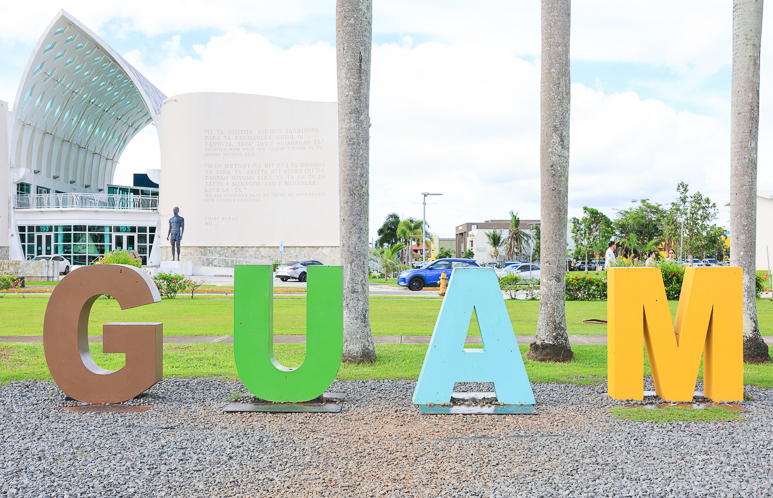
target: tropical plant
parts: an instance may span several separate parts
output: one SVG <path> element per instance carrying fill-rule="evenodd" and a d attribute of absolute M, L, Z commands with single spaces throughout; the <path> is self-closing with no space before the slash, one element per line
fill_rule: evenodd
<path fill-rule="evenodd" d="M 510 211 L 510 226 L 505 240 L 506 246 L 506 255 L 509 261 L 515 260 L 514 259 L 516 251 L 519 256 L 523 254 L 525 245 L 532 240 L 532 236 L 528 233 L 520 228 L 520 220 L 517 213 Z"/>
<path fill-rule="evenodd" d="M 371 250 L 371 254 L 375 257 L 384 273 L 385 282 L 387 281 L 390 275 L 394 273 L 395 269 L 400 268 L 399 254 L 403 249 L 405 247 L 403 243 L 392 244 L 394 245 L 380 247 Z"/>
<path fill-rule="evenodd" d="M 462 258 L 467 259 L 474 259 L 474 251 L 471 249 L 467 249 L 463 254 Z"/>
<path fill-rule="evenodd" d="M 142 266 L 142 260 L 134 256 L 133 252 L 126 250 L 119 249 L 103 253 L 105 254 L 91 263 L 94 264 L 120 264 L 132 266 L 139 268 Z"/>
<path fill-rule="evenodd" d="M 508 274 L 502 277 L 498 277 L 500 288 L 503 291 L 507 293 L 509 299 L 512 300 L 516 299 L 517 294 L 518 290 L 518 285 L 522 282 L 522 277 L 511 272 L 508 273 Z"/>
<path fill-rule="evenodd" d="M 743 313 L 744 361 L 752 363 L 769 362 L 770 358 L 768 348 L 761 336 L 757 317 L 755 284 L 756 264 L 756 236 L 757 170 L 759 115 L 760 65 L 761 38 L 763 14 L 763 1 L 733 0 L 733 47 L 731 109 L 731 154 L 730 207 L 731 266 L 743 267 Z"/>
<path fill-rule="evenodd" d="M 370 325 L 368 282 L 368 220 L 369 198 L 369 137 L 370 129 L 369 102 L 371 67 L 372 23 L 372 0 L 336 0 L 336 55 L 337 65 L 339 178 L 340 186 L 340 250 L 343 269 L 343 361 L 357 363 L 372 362 L 377 358 Z"/>
<path fill-rule="evenodd" d="M 456 255 L 455 254 L 451 249 L 445 248 L 441 248 L 438 252 L 436 257 L 439 259 L 446 258 L 452 258 Z"/>
<path fill-rule="evenodd" d="M 527 354 L 530 359 L 541 361 L 569 361 L 573 356 L 567 332 L 565 306 L 565 277 L 568 211 L 568 188 L 571 84 L 570 77 L 570 36 L 571 0 L 542 0 L 541 7 L 541 52 L 540 163 L 542 243 L 540 260 L 541 272 L 540 303 L 535 342 L 531 344 Z"/>
<path fill-rule="evenodd" d="M 502 230 L 494 229 L 485 233 L 489 244 L 493 249 L 490 255 L 497 262 L 499 258 L 499 251 L 500 247 L 504 244 L 504 240 L 502 236 Z"/>

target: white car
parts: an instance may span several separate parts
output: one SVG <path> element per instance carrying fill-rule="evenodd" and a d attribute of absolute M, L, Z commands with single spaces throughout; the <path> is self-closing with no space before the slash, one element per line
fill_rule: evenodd
<path fill-rule="evenodd" d="M 533 278 L 538 279 L 540 278 L 540 269 L 538 265 L 533 263 L 532 264 L 526 263 L 521 263 L 519 264 L 507 266 L 496 272 L 498 277 L 504 277 L 511 273 L 525 279 Z"/>
<path fill-rule="evenodd" d="M 314 260 L 301 260 L 299 261 L 292 261 L 278 266 L 276 272 L 276 277 L 285 282 L 290 279 L 296 279 L 300 282 L 307 282 L 307 267 L 316 265 L 321 266 L 325 266 L 321 262 Z"/>
<path fill-rule="evenodd" d="M 71 270 L 71 264 L 69 260 L 60 255 L 55 255 L 53 256 L 37 256 L 32 259 L 35 260 L 46 260 L 58 261 L 59 265 L 60 273 L 67 275 Z"/>

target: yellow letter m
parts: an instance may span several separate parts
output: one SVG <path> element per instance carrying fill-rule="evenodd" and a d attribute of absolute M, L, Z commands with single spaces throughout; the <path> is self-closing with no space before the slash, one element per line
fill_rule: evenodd
<path fill-rule="evenodd" d="M 660 268 L 610 268 L 608 282 L 608 390 L 611 397 L 617 399 L 643 399 L 643 363 L 642 340 L 645 344 L 657 395 L 666 401 L 692 401 L 703 353 L 704 395 L 714 401 L 741 401 L 743 395 L 742 268 L 686 268 L 675 323 L 672 322 Z"/>

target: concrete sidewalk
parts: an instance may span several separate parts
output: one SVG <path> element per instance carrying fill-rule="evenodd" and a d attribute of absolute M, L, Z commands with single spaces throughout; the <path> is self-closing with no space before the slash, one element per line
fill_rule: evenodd
<path fill-rule="evenodd" d="M 164 336 L 164 344 L 206 344 L 210 343 L 233 344 L 233 335 L 206 336 L 199 335 L 197 336 Z M 373 335 L 375 344 L 429 344 L 431 336 L 405 335 Z M 607 335 L 569 335 L 570 345 L 607 345 Z M 43 342 L 43 335 L 23 336 L 0 336 L 0 343 L 13 343 L 36 344 Z M 274 335 L 274 344 L 304 344 L 306 340 L 306 335 Z M 535 335 L 516 335 L 518 344 L 523 345 L 531 344 L 535 339 Z M 469 345 L 482 344 L 480 336 L 469 336 L 465 342 Z M 102 335 L 92 335 L 88 337 L 90 343 L 102 343 Z M 768 346 L 773 346 L 773 336 L 762 336 Z"/>

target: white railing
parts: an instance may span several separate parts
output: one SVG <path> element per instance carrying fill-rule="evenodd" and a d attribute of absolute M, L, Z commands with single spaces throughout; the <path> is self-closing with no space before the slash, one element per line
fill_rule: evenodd
<path fill-rule="evenodd" d="M 149 196 L 118 194 L 86 193 L 53 193 L 51 194 L 26 194 L 16 195 L 14 199 L 14 208 L 22 210 L 29 209 L 95 209 L 118 210 L 158 210 L 159 198 L 155 196 Z"/>

